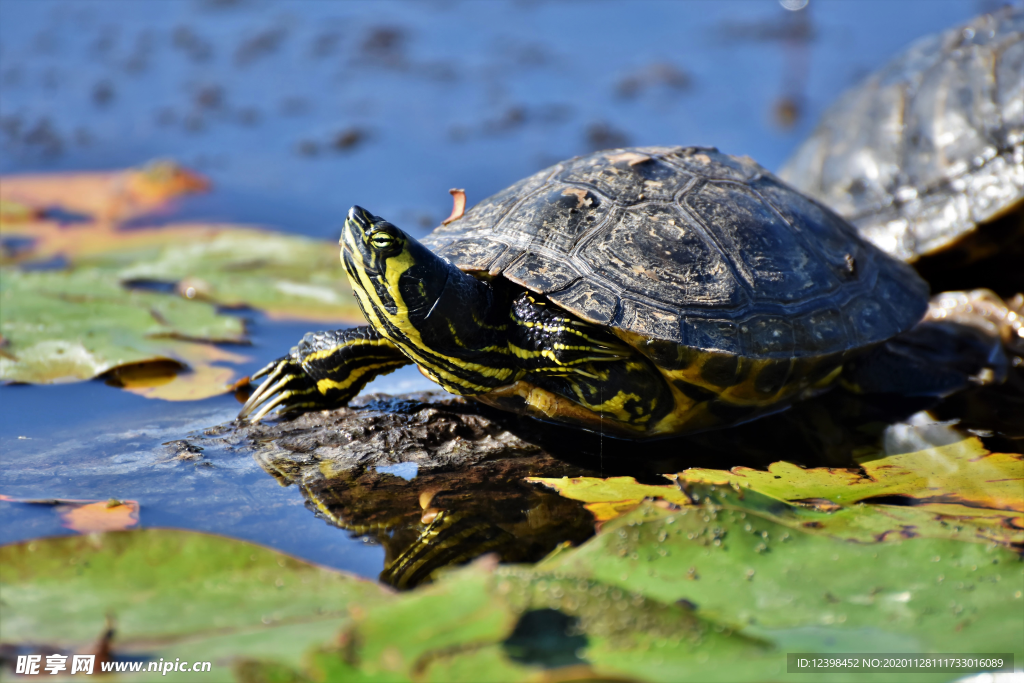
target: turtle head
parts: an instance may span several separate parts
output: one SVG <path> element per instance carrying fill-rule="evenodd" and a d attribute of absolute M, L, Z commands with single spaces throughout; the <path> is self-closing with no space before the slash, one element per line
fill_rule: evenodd
<path fill-rule="evenodd" d="M 369 307 L 381 314 L 385 312 L 395 315 L 425 315 L 441 293 L 453 267 L 396 226 L 358 206 L 350 208 L 340 241 L 343 264 L 362 307 L 369 319 Z"/>
<path fill-rule="evenodd" d="M 420 346 L 444 345 L 450 329 L 460 329 L 474 307 L 486 310 L 491 306 L 490 287 L 462 271 L 447 260 L 437 255 L 398 227 L 358 206 L 349 210 L 340 241 L 342 260 L 360 306 L 368 322 L 384 336 L 397 344 L 413 344 Z"/>

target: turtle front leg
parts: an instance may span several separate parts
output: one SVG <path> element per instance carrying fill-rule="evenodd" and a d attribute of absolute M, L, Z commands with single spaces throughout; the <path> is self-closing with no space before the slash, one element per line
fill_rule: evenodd
<path fill-rule="evenodd" d="M 278 406 L 283 412 L 327 409 L 345 405 L 353 398 L 375 377 L 389 373 L 412 362 L 400 351 L 368 325 L 344 330 L 308 333 L 289 354 L 274 361 L 253 375 L 253 379 L 266 375 L 266 378 L 241 409 L 238 418 L 245 419 L 255 411 L 249 421 L 257 422 Z"/>

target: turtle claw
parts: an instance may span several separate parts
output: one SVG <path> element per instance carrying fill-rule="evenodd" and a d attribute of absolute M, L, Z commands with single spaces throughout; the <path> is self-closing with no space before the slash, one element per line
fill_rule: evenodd
<path fill-rule="evenodd" d="M 269 364 L 251 377 L 256 378 L 266 375 L 266 378 L 244 404 L 238 415 L 238 420 L 248 420 L 253 423 L 258 422 L 272 410 L 283 405 L 285 412 L 293 407 L 288 404 L 296 398 L 316 391 L 315 381 L 307 375 L 300 363 L 290 356 L 285 356 Z M 255 414 L 249 417 L 256 410 Z"/>
<path fill-rule="evenodd" d="M 257 423 L 265 416 L 279 405 L 286 402 L 293 394 L 289 390 L 276 395 L 266 403 L 250 418 L 250 422 Z M 286 380 L 282 380 L 279 384 L 283 383 Z"/>

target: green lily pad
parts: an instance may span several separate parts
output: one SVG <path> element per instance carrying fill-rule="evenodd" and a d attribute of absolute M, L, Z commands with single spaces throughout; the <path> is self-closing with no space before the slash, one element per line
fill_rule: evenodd
<path fill-rule="evenodd" d="M 0 548 L 0 584 L 5 599 L 0 608 L 3 640 L 9 644 L 45 646 L 56 652 L 87 652 L 110 614 L 117 626 L 111 649 L 117 657 L 213 662 L 215 678 L 225 680 L 229 666 L 236 680 L 467 680 L 531 680 L 545 671 L 584 671 L 631 680 L 704 680 L 725 662 L 746 662 L 727 669 L 753 675 L 756 659 L 771 651 L 767 643 L 738 634 L 694 615 L 689 607 L 664 603 L 600 582 L 519 567 L 499 568 L 486 560 L 447 574 L 434 584 L 405 595 L 393 595 L 378 585 L 295 560 L 248 543 L 191 532 L 151 529 L 38 540 Z M 122 680 L 150 680 L 155 674 L 118 674 Z"/>
<path fill-rule="evenodd" d="M 154 209 L 180 193 L 197 190 L 197 179 L 177 167 L 158 165 L 140 172 L 22 177 L 5 179 L 3 219 L 0 223 L 3 304 L 0 313 L 0 379 L 34 383 L 83 380 L 107 373 L 115 384 L 149 397 L 177 400 L 200 399 L 225 392 L 238 374 L 224 365 L 248 360 L 208 342 L 247 342 L 242 321 L 216 308 L 258 308 L 272 318 L 331 322 L 335 326 L 363 320 L 339 264 L 337 244 L 241 226 L 188 224 L 122 230 L 114 220 Z M 45 209 L 55 206 L 86 212 L 79 221 L 67 225 L 47 219 Z"/>
<path fill-rule="evenodd" d="M 488 559 L 442 574 L 434 583 L 400 595 L 340 573 L 320 569 L 250 544 L 190 532 L 150 530 L 39 540 L 0 549 L 0 628 L 7 644 L 43 644 L 57 651 L 82 652 L 102 629 L 105 616 L 112 613 L 118 628 L 112 647 L 116 656 L 211 661 L 223 677 L 243 681 L 383 681 L 754 680 L 783 676 L 786 651 L 1021 652 L 1024 626 L 1020 621 L 1022 568 L 1018 555 L 994 546 L 919 538 L 884 544 L 845 542 L 804 531 L 793 507 L 755 492 L 697 484 L 690 492 L 700 503 L 674 510 L 649 503 L 607 524 L 597 536 L 576 549 L 564 549 L 536 566 L 498 567 Z M 118 675 L 124 680 L 152 680 L 157 674 Z M 944 680 L 942 674 L 914 680 Z"/>
<path fill-rule="evenodd" d="M 1024 608 L 1024 568 L 1016 552 L 991 544 L 965 543 L 946 539 L 912 538 L 880 543 L 850 542 L 807 531 L 802 511 L 754 491 L 696 484 L 690 490 L 702 503 L 673 510 L 648 503 L 602 527 L 600 534 L 576 550 L 559 553 L 542 562 L 537 569 L 590 578 L 633 590 L 660 602 L 689 600 L 698 606 L 698 615 L 767 639 L 790 651 L 933 651 L 1022 652 L 1024 628 L 1019 616 Z"/>
<path fill-rule="evenodd" d="M 219 314 L 213 305 L 150 292 L 125 290 L 111 273 L 96 269 L 73 271 L 23 271 L 4 268 L 0 275 L 0 332 L 8 342 L 0 359 L 0 377 L 13 381 L 41 383 L 88 379 L 120 366 L 154 360 L 185 361 L 180 350 L 182 341 L 205 341 L 240 342 L 245 340 L 245 331 L 241 319 Z"/>
<path fill-rule="evenodd" d="M 627 681 L 694 680 L 733 680 L 753 677 L 767 666 L 771 646 L 695 616 L 688 607 L 658 602 L 632 592 L 597 581 L 535 571 L 526 567 L 493 568 L 484 562 L 451 572 L 439 581 L 365 614 L 343 632 L 337 644 L 312 651 L 302 674 L 294 673 L 294 680 L 416 681 L 620 680 Z"/>
<path fill-rule="evenodd" d="M 302 653 L 311 645 L 324 643 L 353 617 L 394 599 L 388 590 L 374 583 L 309 564 L 249 543 L 200 533 L 173 530 L 149 529 L 37 540 L 0 548 L 0 632 L 5 643 L 45 645 L 55 651 L 86 653 L 111 615 L 115 623 L 114 654 L 122 657 L 213 662 L 213 680 L 230 680 L 228 669 L 236 658 L 269 657 L 284 665 L 299 665 Z M 162 677 L 153 673 L 138 675 L 118 674 L 118 680 L 150 680 Z M 196 680 L 194 673 L 171 673 L 167 677 Z"/>
<path fill-rule="evenodd" d="M 229 307 L 249 306 L 265 311 L 271 318 L 358 322 L 363 320 L 340 265 L 338 244 L 303 237 L 247 228 L 222 228 L 208 239 L 194 242 L 176 242 L 164 245 L 151 259 L 142 259 L 120 270 L 117 275 L 124 281 L 145 280 L 178 283 L 178 292 Z"/>

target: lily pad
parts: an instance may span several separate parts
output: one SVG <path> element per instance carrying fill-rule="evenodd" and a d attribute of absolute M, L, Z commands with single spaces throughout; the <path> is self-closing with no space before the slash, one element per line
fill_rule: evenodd
<path fill-rule="evenodd" d="M 206 188 L 205 181 L 177 166 L 160 164 L 138 171 L 4 178 L 0 219 L 2 299 L 0 311 L 0 379 L 36 383 L 82 380 L 106 374 L 112 384 L 154 399 L 195 400 L 223 393 L 238 377 L 232 366 L 248 359 L 211 343 L 244 343 L 248 341 L 242 321 L 217 308 L 258 308 L 272 318 L 313 320 L 338 324 L 361 321 L 361 315 L 340 269 L 337 244 L 241 226 L 189 224 L 124 229 L 117 221 L 162 207 L 172 197 Z M 65 220 L 70 210 L 76 220 Z"/>
<path fill-rule="evenodd" d="M 44 644 L 55 649 L 84 653 L 111 615 L 117 627 L 112 646 L 117 657 L 198 661 L 213 661 L 213 680 L 230 680 L 228 669 L 234 658 L 263 656 L 294 666 L 307 646 L 323 643 L 355 614 L 364 613 L 392 599 L 388 591 L 374 583 L 305 563 L 250 543 L 198 533 L 172 530 L 149 529 L 36 540 L 0 548 L 0 583 L 4 597 L 0 610 L 0 627 L 5 644 Z M 117 675 L 120 680 L 146 679 L 146 675 Z M 178 676 L 197 680 L 193 673 Z"/>
<path fill-rule="evenodd" d="M 651 498 L 663 500 L 678 505 L 689 504 L 690 500 L 686 494 L 675 485 L 657 485 L 641 484 L 631 477 L 623 476 L 603 479 L 594 477 L 565 477 L 559 478 L 526 477 L 525 481 L 532 483 L 539 483 L 556 491 L 567 498 L 584 502 L 587 509 L 594 515 L 595 521 L 601 523 L 615 518 L 637 507 L 643 500 Z"/>
<path fill-rule="evenodd" d="M 203 300 L 232 308 L 250 307 L 264 310 L 271 318 L 313 320 L 331 322 L 363 320 L 339 262 L 339 246 L 331 242 L 248 227 L 227 225 L 183 224 L 121 231 L 101 222 L 68 227 L 48 220 L 3 225 L 2 233 L 6 239 L 21 238 L 26 244 L 7 252 L 0 263 L 27 266 L 57 263 L 73 268 L 87 268 L 111 271 L 122 284 L 166 284 L 170 290 L 184 298 Z"/>
<path fill-rule="evenodd" d="M 241 358 L 234 354 L 218 353 L 216 347 L 195 342 L 243 342 L 246 332 L 240 319 L 219 314 L 213 305 L 150 292 L 126 290 L 107 271 L 88 269 L 67 272 L 4 269 L 0 275 L 0 332 L 7 342 L 0 360 L 0 378 L 22 382 L 47 383 L 88 379 L 120 367 L 155 360 L 170 361 L 184 367 L 193 365 L 199 374 L 210 365 L 197 363 L 203 353 L 196 347 L 207 347 L 209 362 Z M 230 372 L 212 388 L 206 396 L 224 392 Z"/>
<path fill-rule="evenodd" d="M 694 468 L 679 474 L 677 479 L 682 482 L 733 483 L 785 500 L 824 499 L 839 504 L 896 496 L 907 499 L 908 503 L 939 503 L 1024 512 L 1024 458 L 1021 454 L 989 452 L 976 436 L 947 445 L 942 445 L 911 452 L 889 455 L 873 452 L 857 458 L 861 470 L 844 470 L 833 468 L 804 469 L 787 462 L 773 463 L 766 472 L 740 467 L 727 471 Z"/>
<path fill-rule="evenodd" d="M 10 645 L 44 644 L 53 651 L 84 652 L 110 615 L 117 627 L 111 646 L 116 658 L 212 660 L 216 679 L 224 680 L 229 666 L 241 680 L 531 680 L 545 672 L 592 672 L 594 676 L 638 680 L 710 680 L 716 668 L 752 675 L 770 646 L 702 619 L 685 606 L 666 604 L 599 582 L 519 568 L 498 568 L 488 560 L 451 573 L 427 588 L 397 597 L 372 583 L 304 563 L 248 543 L 189 532 L 150 529 L 31 541 L 0 549 L 3 639 Z M 118 678 L 144 681 L 157 675 L 141 673 Z"/>
<path fill-rule="evenodd" d="M 799 510 L 754 491 L 696 484 L 689 493 L 702 502 L 673 511 L 648 503 L 605 525 L 597 536 L 576 550 L 559 553 L 542 562 L 537 569 L 590 578 L 636 591 L 660 602 L 686 600 L 698 605 L 698 615 L 768 639 L 788 651 L 922 651 L 1021 652 L 1024 566 L 1015 552 L 995 545 L 923 538 L 902 539 L 884 543 L 853 543 L 804 530 Z"/>
<path fill-rule="evenodd" d="M 765 660 L 771 646 L 695 616 L 688 607 L 655 601 L 633 592 L 594 581 L 519 568 L 495 568 L 488 562 L 479 562 L 362 616 L 343 632 L 336 645 L 315 650 L 307 660 L 306 678 L 312 680 L 398 681 L 419 680 L 458 681 L 609 680 L 640 681 L 679 680 L 731 680 L 752 678 L 770 664 Z"/>
<path fill-rule="evenodd" d="M 644 499 L 659 499 L 678 506 L 690 503 L 684 489 L 696 483 L 729 485 L 800 505 L 787 509 L 786 524 L 799 525 L 811 532 L 862 542 L 877 542 L 918 536 L 1005 545 L 1024 549 L 1024 495 L 1024 459 L 1018 454 L 990 452 L 973 436 L 952 444 L 862 460 L 862 470 L 835 468 L 804 469 L 786 461 L 774 463 L 765 471 L 739 467 L 727 471 L 694 468 L 669 477 L 676 485 L 642 485 L 627 477 L 603 479 L 583 477 L 554 479 L 530 478 L 526 480 L 544 485 L 573 500 L 584 501 L 598 522 L 605 522 L 638 507 Z"/>
<path fill-rule="evenodd" d="M 176 283 L 178 292 L 191 297 L 212 301 L 226 307 L 253 307 L 265 311 L 271 318 L 314 320 L 336 323 L 340 321 L 359 322 L 363 320 L 340 266 L 339 247 L 334 243 L 254 229 L 223 227 L 200 241 L 168 241 L 152 259 L 142 259 L 117 272 L 122 281 L 155 281 Z"/>

